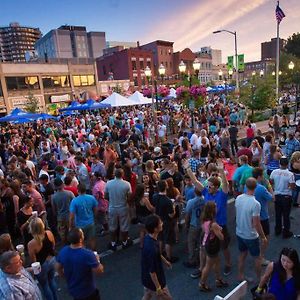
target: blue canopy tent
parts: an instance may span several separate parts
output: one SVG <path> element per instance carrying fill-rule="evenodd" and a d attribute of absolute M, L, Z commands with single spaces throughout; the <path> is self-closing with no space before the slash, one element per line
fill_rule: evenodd
<path fill-rule="evenodd" d="M 29 119 L 33 120 L 45 120 L 52 119 L 56 119 L 56 117 L 45 113 L 41 113 L 37 114 Z"/>
<path fill-rule="evenodd" d="M 69 106 L 65 108 L 59 109 L 60 112 L 68 111 L 72 111 L 76 110 L 80 107 L 83 106 L 77 101 L 73 101 Z"/>
<path fill-rule="evenodd" d="M 227 85 L 217 85 L 219 86 L 208 87 L 207 90 L 208 93 L 215 93 L 220 92 L 233 91 L 235 88 L 235 86 Z"/>
<path fill-rule="evenodd" d="M 19 120 L 20 118 L 24 118 L 29 119 L 37 114 L 32 113 L 29 113 L 22 110 L 18 108 L 15 108 L 11 113 L 1 118 L 0 117 L 0 122 L 7 122 Z"/>
<path fill-rule="evenodd" d="M 76 110 L 91 110 L 104 109 L 109 108 L 112 106 L 109 104 L 99 103 L 91 99 L 88 99 L 86 103 L 82 104 L 81 107 Z"/>
<path fill-rule="evenodd" d="M 29 123 L 33 121 L 27 118 L 20 117 L 20 118 L 11 122 L 14 124 L 20 124 Z"/>

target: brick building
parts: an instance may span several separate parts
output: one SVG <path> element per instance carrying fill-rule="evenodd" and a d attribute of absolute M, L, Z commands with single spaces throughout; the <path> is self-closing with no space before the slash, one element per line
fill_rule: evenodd
<path fill-rule="evenodd" d="M 151 51 L 153 54 L 153 60 L 155 73 L 154 74 L 155 76 L 159 76 L 158 71 L 159 65 L 163 64 L 166 70 L 165 74 L 166 78 L 173 75 L 173 42 L 158 40 L 149 43 L 141 46 L 140 48 L 142 49 Z"/>
<path fill-rule="evenodd" d="M 96 59 L 97 71 L 98 77 L 100 81 L 103 81 L 111 79 L 116 80 L 123 80 L 128 79 L 133 82 L 135 87 L 141 87 L 147 84 L 147 80 L 144 71 L 147 65 L 151 70 L 153 75 L 154 72 L 153 55 L 152 51 L 147 50 L 139 48 L 131 48 L 116 52 L 101 57 Z"/>

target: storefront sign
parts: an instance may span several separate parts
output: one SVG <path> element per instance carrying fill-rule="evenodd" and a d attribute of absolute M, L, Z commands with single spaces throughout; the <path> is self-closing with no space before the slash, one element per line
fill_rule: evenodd
<path fill-rule="evenodd" d="M 21 107 L 27 105 L 25 104 L 29 103 L 28 96 L 18 96 L 16 97 L 8 97 L 8 101 L 12 104 L 13 108 L 17 107 Z M 32 95 L 38 100 L 40 107 L 44 102 L 44 96 L 42 95 Z"/>
<path fill-rule="evenodd" d="M 68 94 L 63 95 L 51 96 L 51 103 L 67 102 L 71 101 L 70 100 L 70 95 Z"/>

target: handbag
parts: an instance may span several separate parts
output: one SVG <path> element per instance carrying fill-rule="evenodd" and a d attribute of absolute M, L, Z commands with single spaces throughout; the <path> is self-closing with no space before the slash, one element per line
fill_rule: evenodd
<path fill-rule="evenodd" d="M 205 249 L 208 255 L 216 255 L 220 250 L 220 241 L 218 237 L 212 232 L 211 231 L 211 222 L 209 226 L 209 233 L 206 239 L 205 244 Z"/>

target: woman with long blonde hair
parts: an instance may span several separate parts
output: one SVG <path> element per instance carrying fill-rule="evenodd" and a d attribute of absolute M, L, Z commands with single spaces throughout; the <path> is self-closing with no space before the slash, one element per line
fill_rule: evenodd
<path fill-rule="evenodd" d="M 35 217 L 30 222 L 29 227 L 29 231 L 33 238 L 28 244 L 28 252 L 30 257 L 31 263 L 40 262 L 41 266 L 41 272 L 37 274 L 37 278 L 42 288 L 44 295 L 47 300 L 58 300 L 57 289 L 55 280 L 54 276 L 55 272 L 55 240 L 53 235 L 51 231 L 46 229 L 42 219 Z"/>

